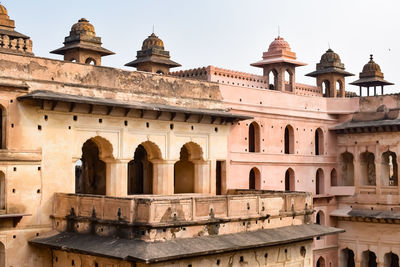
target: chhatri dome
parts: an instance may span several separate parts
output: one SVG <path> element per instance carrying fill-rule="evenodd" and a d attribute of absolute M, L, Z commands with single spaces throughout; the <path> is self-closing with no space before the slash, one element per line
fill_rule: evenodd
<path fill-rule="evenodd" d="M 142 46 L 142 50 L 144 50 L 152 48 L 158 48 L 164 50 L 164 44 L 162 40 L 157 36 L 153 33 L 150 36 L 144 40 Z"/>
<path fill-rule="evenodd" d="M 368 97 L 370 95 L 369 88 L 372 87 L 374 88 L 374 95 L 376 95 L 377 94 L 376 89 L 377 85 L 381 87 L 381 93 L 383 96 L 384 90 L 384 86 L 388 85 L 392 85 L 394 84 L 385 80 L 384 79 L 384 75 L 381 70 L 380 66 L 376 63 L 375 63 L 373 59 L 373 55 L 370 55 L 370 59 L 368 63 L 364 65 L 362 72 L 359 75 L 359 79 L 349 84 L 355 85 L 360 87 L 360 96 L 362 96 L 362 87 L 367 87 L 367 93 Z"/>
<path fill-rule="evenodd" d="M 95 33 L 94 25 L 90 24 L 88 20 L 84 18 L 81 19 L 77 22 L 79 23 L 74 24 L 71 28 L 70 35 L 79 35 L 81 34 L 86 35 L 93 36 L 97 35 Z"/>
<path fill-rule="evenodd" d="M 165 50 L 163 41 L 157 36 L 153 33 L 144 40 L 142 46 L 141 50 L 137 51 L 137 55 L 135 60 L 125 64 L 125 66 L 134 67 L 139 71 L 151 72 L 161 74 L 168 74 L 171 68 L 182 66 L 180 64 L 175 62 L 170 59 L 170 52 Z"/>
<path fill-rule="evenodd" d="M 1 4 L 0 5 L 0 16 L 4 15 L 8 16 L 8 12 L 6 8 Z"/>
<path fill-rule="evenodd" d="M 95 29 L 93 25 L 85 18 L 81 18 L 80 20 L 71 27 L 70 34 L 69 36 L 65 37 L 64 46 L 63 47 L 50 52 L 54 54 L 64 55 L 64 60 L 69 61 L 87 64 L 101 65 L 101 57 L 114 54 L 113 52 L 102 47 L 101 38 L 96 36 Z"/>
<path fill-rule="evenodd" d="M 283 37 L 278 36 L 270 45 L 268 51 L 268 52 L 284 50 L 291 51 L 289 43 L 282 38 Z"/>

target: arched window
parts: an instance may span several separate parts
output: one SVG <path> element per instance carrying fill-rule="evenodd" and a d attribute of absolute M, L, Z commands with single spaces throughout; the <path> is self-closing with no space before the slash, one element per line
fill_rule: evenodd
<path fill-rule="evenodd" d="M 319 168 L 316 173 L 316 194 L 324 194 L 324 173 L 322 169 L 320 168 Z"/>
<path fill-rule="evenodd" d="M 332 186 L 337 186 L 339 185 L 338 181 L 337 172 L 335 168 L 333 168 L 330 175 L 331 185 Z"/>
<path fill-rule="evenodd" d="M 341 249 L 340 256 L 340 267 L 355 267 L 354 252 L 351 250 L 347 248 L 342 250 Z"/>
<path fill-rule="evenodd" d="M 286 70 L 285 73 L 285 91 L 287 91 L 291 92 L 293 87 L 292 86 L 292 79 L 293 73 L 288 70 Z"/>
<path fill-rule="evenodd" d="M 323 155 L 324 153 L 324 139 L 323 132 L 321 128 L 318 128 L 315 132 L 315 155 Z"/>
<path fill-rule="evenodd" d="M 260 152 L 260 129 L 259 125 L 255 122 L 252 122 L 249 126 L 249 134 L 248 138 L 249 152 Z"/>
<path fill-rule="evenodd" d="M 161 70 L 159 70 L 155 73 L 162 75 L 165 73 Z"/>
<path fill-rule="evenodd" d="M 252 168 L 249 174 L 249 189 L 252 190 L 260 190 L 261 184 L 260 179 L 261 181 L 260 172 L 257 168 Z"/>
<path fill-rule="evenodd" d="M 362 252 L 361 266 L 370 267 L 377 267 L 377 258 L 375 253 L 369 250 Z"/>
<path fill-rule="evenodd" d="M 289 168 L 285 173 L 285 191 L 295 191 L 295 174 L 293 170 L 294 169 Z"/>
<path fill-rule="evenodd" d="M 294 154 L 294 131 L 292 126 L 289 125 L 285 127 L 284 138 L 284 150 L 285 154 Z"/>
<path fill-rule="evenodd" d="M 384 256 L 384 267 L 399 267 L 399 259 L 398 255 L 391 252 L 390 253 L 386 253 Z"/>
<path fill-rule="evenodd" d="M 139 194 L 152 194 L 153 176 L 153 164 L 149 161 L 147 152 L 143 146 L 139 145 L 136 150 L 134 154 L 134 159 L 128 163 L 128 195 Z"/>
<path fill-rule="evenodd" d="M 322 93 L 324 97 L 331 97 L 330 82 L 327 80 L 326 80 L 322 82 Z"/>
<path fill-rule="evenodd" d="M 341 176 L 339 177 L 341 181 L 340 181 L 339 185 L 346 186 L 354 186 L 354 158 L 352 154 L 348 152 L 345 152 L 340 155 L 339 161 L 340 167 L 340 174 Z"/>
<path fill-rule="evenodd" d="M 325 267 L 325 260 L 322 256 L 320 257 L 319 258 L 316 264 L 316 267 Z"/>
<path fill-rule="evenodd" d="M 375 161 L 375 157 L 373 153 L 369 152 L 365 152 L 360 155 L 360 164 L 361 168 L 360 179 L 360 184 L 363 185 L 375 186 L 376 184 L 376 180 Z"/>
<path fill-rule="evenodd" d="M 381 171 L 381 185 L 384 186 L 397 186 L 398 184 L 398 170 L 397 157 L 395 153 L 390 151 L 388 151 L 382 154 Z"/>
<path fill-rule="evenodd" d="M 5 193 L 6 195 L 5 182 L 5 174 L 2 172 L 0 172 L 0 210 L 5 210 L 6 208 L 6 198 Z"/>
<path fill-rule="evenodd" d="M 85 64 L 93 65 L 97 65 L 96 62 L 96 60 L 92 58 L 87 58 L 85 62 Z"/>
<path fill-rule="evenodd" d="M 75 163 L 75 179 L 76 183 L 75 188 L 76 193 L 84 194 L 105 195 L 106 193 L 106 164 L 100 158 L 99 148 L 97 144 L 91 139 L 84 143 L 82 150 L 82 158 Z"/>
<path fill-rule="evenodd" d="M 268 73 L 269 81 L 269 89 L 272 90 L 277 90 L 278 86 L 278 72 L 274 69 L 272 70 Z"/>

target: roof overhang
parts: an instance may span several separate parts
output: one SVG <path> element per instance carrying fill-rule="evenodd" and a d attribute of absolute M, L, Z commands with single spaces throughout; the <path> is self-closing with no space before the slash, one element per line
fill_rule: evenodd
<path fill-rule="evenodd" d="M 337 68 L 327 68 L 325 69 L 317 70 L 307 74 L 304 76 L 315 77 L 316 77 L 320 75 L 325 74 L 333 73 L 342 75 L 346 77 L 349 76 L 353 76 L 355 75 L 344 70 Z"/>
<path fill-rule="evenodd" d="M 104 237 L 93 235 L 87 235 L 68 232 L 60 233 L 49 237 L 37 238 L 29 242 L 32 245 L 58 250 L 98 256 L 134 262 L 142 262 L 148 264 L 180 259 L 196 257 L 266 247 L 310 240 L 310 241 L 315 237 L 345 232 L 344 230 L 336 228 L 314 224 L 304 224 L 302 225 L 288 226 L 279 228 L 269 229 L 222 235 L 207 236 L 188 238 L 179 238 L 167 241 L 146 242 L 142 240 L 133 240 L 111 237 Z"/>
<path fill-rule="evenodd" d="M 63 55 L 68 51 L 74 49 L 78 49 L 90 51 L 93 51 L 101 54 L 101 56 L 106 56 L 115 54 L 115 53 L 111 51 L 100 46 L 84 44 L 80 43 L 76 43 L 72 44 L 67 44 L 63 47 L 52 51 L 49 53 Z"/>
<path fill-rule="evenodd" d="M 73 95 L 50 91 L 44 90 L 38 90 L 16 98 L 20 101 L 32 100 L 39 104 L 43 107 L 45 101 L 51 102 L 51 108 L 54 110 L 57 104 L 62 102 L 70 104 L 69 112 L 73 112 L 76 104 L 82 104 L 91 106 L 90 110 L 93 110 L 93 106 L 104 106 L 108 108 L 108 116 L 112 112 L 113 108 L 125 109 L 125 116 L 128 116 L 131 110 L 136 110 L 140 111 L 142 119 L 145 111 L 152 111 L 158 114 L 156 118 L 162 120 L 162 117 L 168 117 L 168 120 L 173 121 L 178 113 L 180 114 L 184 114 L 184 121 L 188 121 L 192 115 L 197 115 L 199 123 L 204 122 L 204 117 L 209 117 L 208 122 L 212 124 L 216 123 L 223 124 L 236 121 L 252 119 L 254 117 L 243 115 L 233 114 L 225 110 L 213 109 L 202 109 L 153 103 L 143 102 L 125 101 L 114 99 L 100 98 L 78 95 Z M 169 116 L 163 116 L 162 112 L 169 113 Z"/>
<path fill-rule="evenodd" d="M 277 58 L 265 59 L 249 65 L 256 67 L 263 67 L 267 65 L 279 63 L 283 63 L 290 64 L 297 66 L 304 66 L 308 64 L 296 60 L 288 59 L 284 57 L 279 57 Z"/>
<path fill-rule="evenodd" d="M 182 65 L 178 63 L 173 61 L 168 58 L 159 57 L 155 56 L 151 56 L 149 57 L 137 58 L 137 59 L 133 61 L 126 64 L 124 65 L 127 66 L 132 67 L 136 67 L 141 64 L 151 62 L 149 63 L 154 63 L 168 66 L 168 67 L 172 68 L 181 66 Z"/>
<path fill-rule="evenodd" d="M 394 85 L 394 83 L 389 82 L 383 79 L 372 77 L 370 78 L 360 78 L 360 79 L 350 83 L 348 84 L 364 87 L 372 87 L 379 86 Z"/>
<path fill-rule="evenodd" d="M 351 121 L 345 122 L 336 126 L 330 129 L 340 133 L 361 133 L 384 132 L 396 132 L 400 131 L 400 119 L 395 119 L 393 120 L 389 120 L 367 121 Z"/>

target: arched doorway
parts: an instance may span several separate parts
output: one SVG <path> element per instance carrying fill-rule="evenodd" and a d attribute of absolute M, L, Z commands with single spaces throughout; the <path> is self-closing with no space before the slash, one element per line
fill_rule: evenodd
<path fill-rule="evenodd" d="M 287 69 L 284 74 L 285 80 L 285 91 L 292 92 L 292 91 L 293 85 L 292 87 L 293 76 L 292 72 Z"/>
<path fill-rule="evenodd" d="M 286 170 L 285 175 L 285 191 L 295 191 L 295 174 L 293 170 L 293 169 L 290 168 Z"/>
<path fill-rule="evenodd" d="M 259 125 L 255 122 L 252 122 L 249 126 L 249 131 L 248 140 L 249 146 L 248 151 L 251 152 L 260 152 L 260 129 Z"/>
<path fill-rule="evenodd" d="M 325 267 L 325 260 L 322 256 L 320 257 L 319 258 L 316 264 L 316 267 Z"/>
<path fill-rule="evenodd" d="M 260 178 L 260 172 L 257 168 L 253 168 L 250 170 L 249 177 L 249 189 L 252 190 L 260 190 L 261 185 Z"/>
<path fill-rule="evenodd" d="M 134 155 L 134 159 L 128 163 L 128 195 L 139 194 L 152 194 L 153 180 L 153 164 L 149 161 L 147 152 L 143 145 L 139 145 L 135 151 Z"/>
<path fill-rule="evenodd" d="M 75 179 L 76 183 L 75 188 L 76 193 L 83 194 L 106 195 L 106 163 L 100 159 L 100 152 L 99 148 L 94 139 L 90 139 L 83 144 L 82 151 L 82 155 L 81 159 L 76 162 L 75 167 Z"/>
<path fill-rule="evenodd" d="M 204 164 L 202 148 L 198 144 L 190 142 L 182 146 L 180 153 L 180 160 L 174 164 L 174 192 L 177 194 L 182 193 L 186 193 L 203 192 L 207 190 L 206 188 L 202 188 L 209 182 L 209 170 L 201 169 L 208 164 Z M 197 186 L 200 187 L 196 189 L 195 183 L 197 178 Z M 195 163 L 197 167 L 195 169 Z"/>
<path fill-rule="evenodd" d="M 2 172 L 0 172 L 0 210 L 5 210 L 6 208 L 6 193 L 5 174 Z"/>
<path fill-rule="evenodd" d="M 284 150 L 285 154 L 294 154 L 294 131 L 292 126 L 288 125 L 285 127 L 284 138 Z"/>
<path fill-rule="evenodd" d="M 377 267 L 377 258 L 375 253 L 369 250 L 362 252 L 362 254 L 361 267 Z"/>
<path fill-rule="evenodd" d="M 316 224 L 321 225 L 325 225 L 325 219 L 324 212 L 320 210 L 320 211 L 317 212 L 316 217 Z M 320 236 L 316 237 L 316 240 L 319 240 L 323 237 L 318 237 Z"/>
<path fill-rule="evenodd" d="M 391 252 L 390 253 L 386 253 L 384 256 L 384 267 L 399 267 L 399 259 L 398 255 Z"/>
<path fill-rule="evenodd" d="M 355 267 L 355 265 L 354 252 L 350 249 L 346 248 L 346 249 L 341 250 L 340 255 L 340 267 Z"/>

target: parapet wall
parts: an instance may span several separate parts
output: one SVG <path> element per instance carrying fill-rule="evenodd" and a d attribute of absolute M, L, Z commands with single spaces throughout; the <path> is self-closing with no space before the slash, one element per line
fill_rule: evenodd
<path fill-rule="evenodd" d="M 134 71 L 126 71 L 118 69 L 56 60 L 44 58 L 6 54 L 0 54 L 0 68 L 1 72 L 0 77 L 2 83 L 10 85 L 28 87 L 29 91 L 40 90 L 47 90 L 75 95 L 80 95 L 128 101 L 130 100 L 172 105 L 184 107 L 214 109 L 222 109 L 222 99 L 218 85 L 204 81 L 182 79 L 167 75 L 163 75 Z"/>

